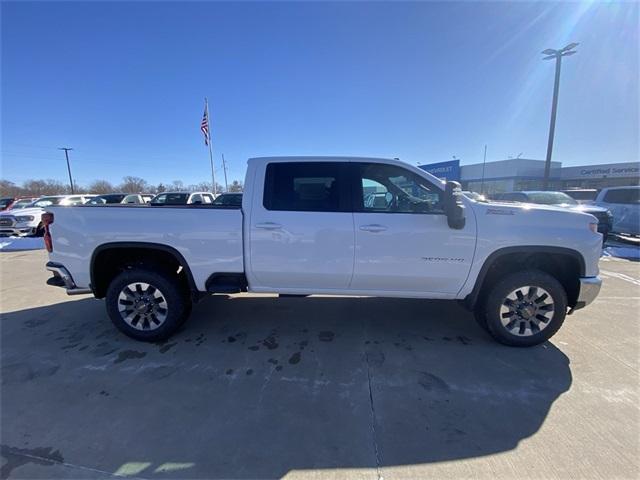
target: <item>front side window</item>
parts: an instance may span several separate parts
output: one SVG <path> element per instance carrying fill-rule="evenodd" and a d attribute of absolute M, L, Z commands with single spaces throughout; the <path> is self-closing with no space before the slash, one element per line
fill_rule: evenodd
<path fill-rule="evenodd" d="M 348 200 L 343 192 L 345 184 L 342 164 L 335 162 L 300 162 L 296 163 L 272 163 L 267 166 L 263 204 L 267 210 L 291 211 L 308 211 L 331 212 L 348 211 Z"/>
<path fill-rule="evenodd" d="M 430 182 L 420 176 L 401 167 L 386 164 L 371 163 L 367 164 L 357 164 L 358 178 L 358 185 L 361 190 L 356 207 L 358 211 L 369 212 L 404 213 L 444 213 L 442 202 L 442 191 Z"/>

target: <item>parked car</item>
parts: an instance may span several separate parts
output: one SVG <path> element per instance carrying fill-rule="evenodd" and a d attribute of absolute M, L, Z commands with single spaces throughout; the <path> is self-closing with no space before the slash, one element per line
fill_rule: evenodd
<path fill-rule="evenodd" d="M 500 193 L 492 195 L 492 199 L 498 201 L 520 202 L 561 207 L 585 213 L 591 214 L 598 219 L 598 232 L 602 233 L 603 237 L 603 243 L 607 240 L 608 236 L 612 229 L 612 213 L 606 208 L 588 204 L 580 204 L 574 199 L 565 193 L 556 191 L 523 191 L 519 192 Z"/>
<path fill-rule="evenodd" d="M 242 204 L 242 193 L 224 193 L 217 196 L 213 202 L 214 205 L 218 205 L 241 208 Z"/>
<path fill-rule="evenodd" d="M 113 193 L 109 194 L 104 194 L 98 195 L 94 197 L 87 202 L 88 205 L 96 205 L 115 204 L 120 204 L 127 195 L 128 194 L 122 193 Z"/>
<path fill-rule="evenodd" d="M 41 216 L 45 212 L 44 208 L 52 205 L 67 206 L 75 206 L 84 204 L 86 200 L 92 196 L 88 195 L 56 195 L 40 197 L 33 202 L 18 209 L 13 209 L 0 212 L 0 235 L 25 236 L 42 236 L 44 233 L 44 227 L 41 220 Z"/>
<path fill-rule="evenodd" d="M 602 239 L 593 216 L 576 211 L 546 206 L 474 202 L 462 195 L 458 182 L 445 183 L 421 169 L 394 159 L 326 157 L 275 157 L 249 159 L 242 209 L 215 207 L 122 208 L 115 217 L 110 209 L 49 207 L 43 218 L 47 229 L 44 239 L 50 257 L 46 267 L 54 274 L 48 283 L 64 287 L 69 294 L 90 294 L 105 299 L 106 310 L 116 327 L 129 336 L 144 341 L 159 341 L 175 333 L 189 316 L 192 302 L 207 294 L 253 292 L 304 295 L 317 294 L 422 298 L 460 300 L 475 313 L 477 321 L 498 341 L 508 345 L 531 346 L 547 340 L 561 327 L 566 315 L 591 303 L 602 286 L 597 273 Z M 385 194 L 385 204 L 365 205 L 366 189 L 374 187 Z"/>
<path fill-rule="evenodd" d="M 0 211 L 3 211 L 11 207 L 12 204 L 14 203 L 15 199 L 14 197 L 3 197 L 1 198 L 0 199 Z"/>
<path fill-rule="evenodd" d="M 73 206 L 82 205 L 88 202 L 92 199 L 96 197 L 96 195 L 90 194 L 84 194 L 80 195 L 67 195 L 63 196 L 57 205 L 66 206 Z M 39 201 L 43 199 L 41 198 Z"/>
<path fill-rule="evenodd" d="M 624 186 L 622 187 L 615 187 L 603 188 L 599 193 L 594 202 L 597 205 L 610 210 L 613 215 L 613 232 L 634 235 L 640 235 L 640 186 Z"/>
<path fill-rule="evenodd" d="M 599 191 L 595 189 L 570 189 L 568 190 L 563 190 L 562 192 L 568 195 L 581 204 L 586 203 L 590 203 L 594 201 Z"/>
<path fill-rule="evenodd" d="M 214 200 L 214 196 L 209 192 L 164 192 L 157 195 L 150 200 L 150 205 L 155 206 L 162 206 L 200 204 L 212 204 Z"/>
<path fill-rule="evenodd" d="M 8 210 L 17 210 L 25 208 L 29 206 L 34 202 L 38 200 L 38 197 L 19 197 L 9 206 Z"/>
<path fill-rule="evenodd" d="M 122 199 L 121 203 L 124 204 L 145 204 L 147 203 L 144 198 L 141 194 L 128 194 Z"/>
<path fill-rule="evenodd" d="M 144 203 L 148 203 L 147 204 L 153 199 L 154 195 L 150 194 L 143 194 L 141 195 L 144 201 Z"/>

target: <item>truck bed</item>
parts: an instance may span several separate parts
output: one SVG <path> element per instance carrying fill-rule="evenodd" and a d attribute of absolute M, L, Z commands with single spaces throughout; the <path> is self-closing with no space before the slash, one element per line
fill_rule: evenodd
<path fill-rule="evenodd" d="M 85 205 L 73 207 L 47 207 L 47 211 L 52 212 L 55 219 L 50 228 L 53 239 L 53 251 L 50 255 L 50 260 L 65 265 L 79 287 L 88 287 L 90 283 L 90 272 L 91 256 L 96 248 L 111 243 L 139 242 L 165 245 L 178 251 L 189 265 L 197 288 L 206 292 L 205 283 L 211 272 L 226 273 L 244 272 L 242 229 L 243 221 L 242 211 L 236 208 L 205 206 L 164 206 L 160 207 L 140 206 L 91 206 Z"/>

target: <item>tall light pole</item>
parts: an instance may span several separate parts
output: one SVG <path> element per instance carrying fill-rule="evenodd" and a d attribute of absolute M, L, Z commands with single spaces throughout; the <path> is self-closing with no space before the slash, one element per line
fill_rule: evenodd
<path fill-rule="evenodd" d="M 542 52 L 545 56 L 543 60 L 556 59 L 555 70 L 555 78 L 552 105 L 550 125 L 547 150 L 543 184 L 544 190 L 548 190 L 554 137 L 559 89 L 561 65 L 561 60 L 563 56 L 568 56 L 577 53 L 574 49 L 579 43 L 571 43 L 559 50 L 551 49 L 547 49 Z"/>
<path fill-rule="evenodd" d="M 60 150 L 64 150 L 67 164 L 69 178 L 71 190 L 71 194 L 74 194 L 74 187 L 71 172 L 68 151 L 73 150 L 72 148 L 66 147 L 57 148 Z"/>

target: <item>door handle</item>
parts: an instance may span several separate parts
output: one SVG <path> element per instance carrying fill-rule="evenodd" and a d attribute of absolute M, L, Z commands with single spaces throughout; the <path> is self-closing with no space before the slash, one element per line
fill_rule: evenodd
<path fill-rule="evenodd" d="M 361 231 L 366 231 L 374 233 L 381 232 L 387 230 L 387 227 L 383 225 L 377 224 L 370 224 L 368 225 L 363 225 L 359 227 Z"/>
<path fill-rule="evenodd" d="M 282 228 L 282 225 L 272 222 L 266 222 L 262 223 L 259 223 L 255 225 L 255 229 L 256 228 L 267 230 L 276 230 Z"/>

